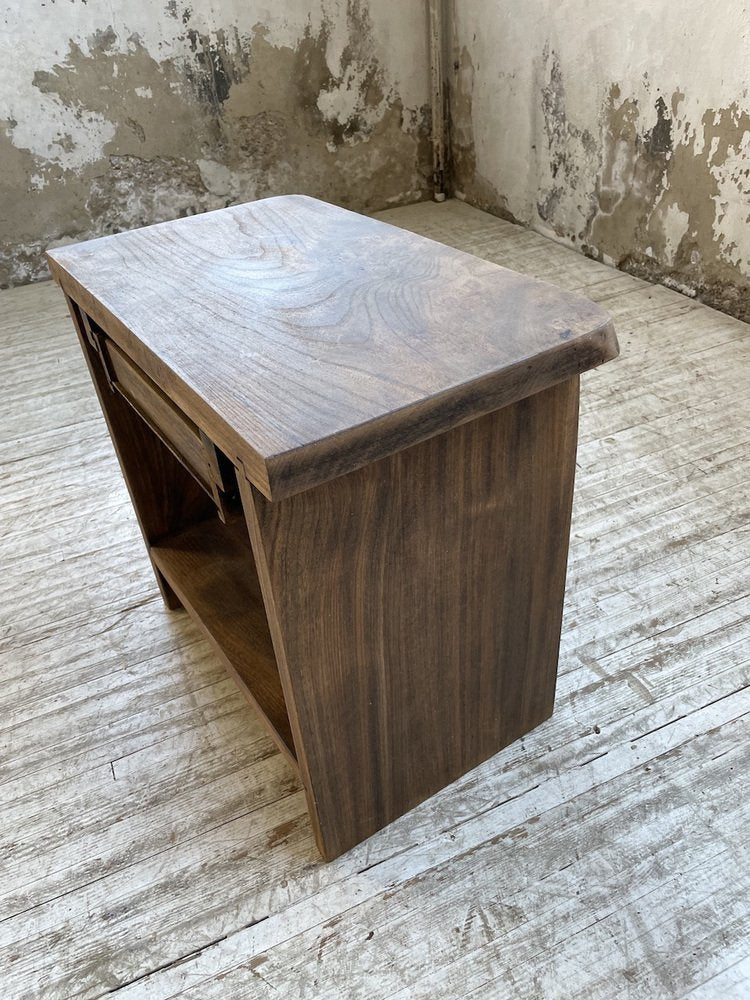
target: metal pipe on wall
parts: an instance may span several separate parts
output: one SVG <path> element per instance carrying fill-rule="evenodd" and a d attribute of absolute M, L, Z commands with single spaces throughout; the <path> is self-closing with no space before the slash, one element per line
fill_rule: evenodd
<path fill-rule="evenodd" d="M 434 201 L 441 202 L 445 200 L 445 127 L 443 73 L 443 33 L 442 0 L 428 0 L 429 17 L 431 92 Z"/>

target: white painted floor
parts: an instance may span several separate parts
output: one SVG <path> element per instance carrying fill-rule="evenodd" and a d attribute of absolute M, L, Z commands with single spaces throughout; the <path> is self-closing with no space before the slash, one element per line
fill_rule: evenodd
<path fill-rule="evenodd" d="M 750 799 L 748 784 L 750 686 L 750 328 L 664 288 L 649 286 L 454 201 L 385 212 L 391 221 L 590 296 L 612 311 L 620 335 L 622 359 L 585 376 L 577 489 L 556 711 L 551 720 L 360 847 L 328 866 L 317 858 L 301 788 L 187 616 L 164 611 L 59 289 L 47 283 L 0 294 L 0 560 L 0 997 L 222 998 L 628 998 L 750 998 Z"/>

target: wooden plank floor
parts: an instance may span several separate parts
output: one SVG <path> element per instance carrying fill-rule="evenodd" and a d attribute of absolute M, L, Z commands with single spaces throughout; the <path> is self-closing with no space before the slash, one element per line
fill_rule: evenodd
<path fill-rule="evenodd" d="M 589 296 L 609 308 L 620 332 L 622 359 L 584 377 L 580 454 L 557 703 L 553 719 L 361 846 L 328 866 L 318 860 L 299 785 L 209 648 L 183 614 L 164 611 L 61 296 L 50 283 L 0 294 L 0 505 L 2 512 L 0 596 L 0 990 L 2 997 L 167 998 L 571 998 L 747 998 L 750 994 L 750 745 L 750 328 L 664 288 L 650 286 L 456 202 L 392 210 L 383 218 Z"/>

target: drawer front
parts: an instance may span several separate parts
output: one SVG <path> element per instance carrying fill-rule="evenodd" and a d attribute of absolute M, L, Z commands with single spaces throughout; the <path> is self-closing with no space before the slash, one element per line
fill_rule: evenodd
<path fill-rule="evenodd" d="M 100 335 L 100 345 L 111 384 L 130 404 L 178 459 L 208 492 L 218 501 L 217 491 L 223 488 L 218 460 L 214 446 L 199 429 L 137 365 L 108 337 Z"/>

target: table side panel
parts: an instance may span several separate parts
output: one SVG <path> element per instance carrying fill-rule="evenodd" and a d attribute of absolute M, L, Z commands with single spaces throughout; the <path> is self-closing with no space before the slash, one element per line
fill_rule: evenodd
<path fill-rule="evenodd" d="M 574 477 L 578 404 L 577 377 L 357 471 L 273 504 L 254 491 L 255 548 L 262 547 L 258 566 L 299 757 L 321 850 L 328 859 L 348 849 L 547 718 L 553 707 Z"/>

